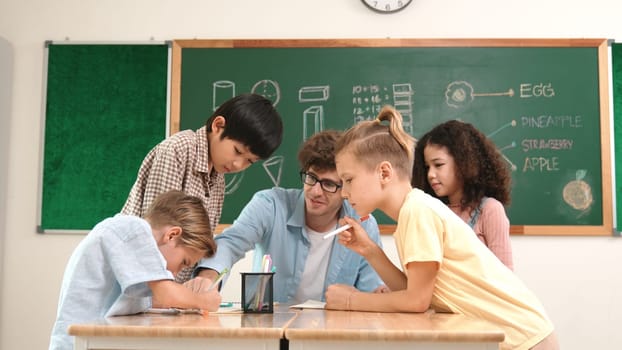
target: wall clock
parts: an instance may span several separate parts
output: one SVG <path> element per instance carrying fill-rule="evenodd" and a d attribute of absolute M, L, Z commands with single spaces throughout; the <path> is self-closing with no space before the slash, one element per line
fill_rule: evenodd
<path fill-rule="evenodd" d="M 381 13 L 394 13 L 404 9 L 413 1 L 411 0 L 361 0 L 368 8 L 376 12 Z"/>

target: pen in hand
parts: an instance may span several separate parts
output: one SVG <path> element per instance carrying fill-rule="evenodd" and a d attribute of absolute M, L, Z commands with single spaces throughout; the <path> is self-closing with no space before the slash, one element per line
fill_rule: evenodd
<path fill-rule="evenodd" d="M 347 225 L 342 226 L 331 232 L 323 236 L 323 239 L 326 239 L 334 236 L 352 227 L 350 224 L 345 224 Z M 360 222 L 362 222 L 368 219 L 370 215 L 366 215 L 360 218 Z"/>
<path fill-rule="evenodd" d="M 229 271 L 226 267 L 217 277 L 208 288 L 208 291 L 210 291 L 216 287 L 221 281 L 228 272 Z"/>

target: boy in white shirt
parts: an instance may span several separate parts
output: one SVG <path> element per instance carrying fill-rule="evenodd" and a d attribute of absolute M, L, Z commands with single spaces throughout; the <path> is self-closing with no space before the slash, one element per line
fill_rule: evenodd
<path fill-rule="evenodd" d="M 66 267 L 60 294 L 57 317 L 51 337 L 49 350 L 73 350 L 73 338 L 67 334 L 68 325 L 92 321 L 106 317 L 140 313 L 151 307 L 198 308 L 209 311 L 217 310 L 222 297 L 216 290 L 200 293 L 196 293 L 175 282 L 174 277 L 181 269 L 195 265 L 200 258 L 213 256 L 216 249 L 207 213 L 200 198 L 187 195 L 180 191 L 169 191 L 158 196 L 147 211 L 144 219 L 134 216 L 117 215 L 100 222 L 80 243 L 73 253 Z"/>

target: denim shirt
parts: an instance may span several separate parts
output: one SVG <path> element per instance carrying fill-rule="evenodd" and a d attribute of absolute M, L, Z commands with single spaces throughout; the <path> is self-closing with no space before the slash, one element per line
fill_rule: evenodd
<path fill-rule="evenodd" d="M 285 303 L 293 298 L 298 288 L 309 252 L 310 242 L 304 229 L 305 211 L 304 192 L 300 189 L 274 188 L 257 192 L 232 225 L 216 236 L 217 251 L 214 257 L 201 260 L 198 268 L 208 268 L 218 271 L 231 267 L 258 244 L 264 254 L 270 254 L 276 270 L 274 278 L 274 300 Z M 384 283 L 363 257 L 343 246 L 334 240 L 322 295 L 322 300 L 327 286 L 336 283 L 350 285 L 362 291 L 372 291 Z M 372 240 L 382 247 L 377 222 L 371 214 L 369 218 L 361 224 Z M 339 215 L 360 218 L 345 200 Z"/>

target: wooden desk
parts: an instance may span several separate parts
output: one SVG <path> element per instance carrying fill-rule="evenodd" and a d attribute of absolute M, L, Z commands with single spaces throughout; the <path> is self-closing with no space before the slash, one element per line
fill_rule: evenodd
<path fill-rule="evenodd" d="M 425 313 L 424 314 L 392 313 L 351 312 L 304 309 L 285 330 L 285 336 L 289 341 L 289 350 L 330 350 L 353 349 L 359 350 L 430 349 L 438 350 L 455 349 L 467 350 L 482 349 L 497 349 L 505 336 L 502 330 L 484 321 L 472 319 L 462 315 Z"/>
<path fill-rule="evenodd" d="M 290 350 L 340 350 L 346 348 L 361 350 L 377 350 L 418 349 L 443 350 L 454 349 L 469 350 L 498 349 L 498 345 L 504 338 L 504 332 L 489 323 L 454 314 L 439 314 L 377 313 L 304 309 L 300 310 L 288 310 L 286 305 L 276 306 L 274 314 L 211 313 L 207 316 L 193 315 L 181 315 L 173 316 L 148 314 L 131 316 L 113 317 L 93 323 L 69 326 L 69 334 L 75 336 L 75 350 L 116 349 L 132 350 L 213 349 L 239 350 L 256 349 L 280 349 L 281 340 L 287 338 Z"/>
<path fill-rule="evenodd" d="M 144 314 L 132 316 L 113 317 L 93 323 L 72 325 L 69 327 L 68 334 L 75 336 L 75 350 L 106 349 L 134 349 L 149 350 L 182 349 L 186 350 L 209 349 L 245 350 L 250 349 L 279 349 L 286 325 L 295 317 L 297 313 L 288 311 L 269 314 L 211 313 L 207 316 L 195 315 L 162 315 Z"/>

